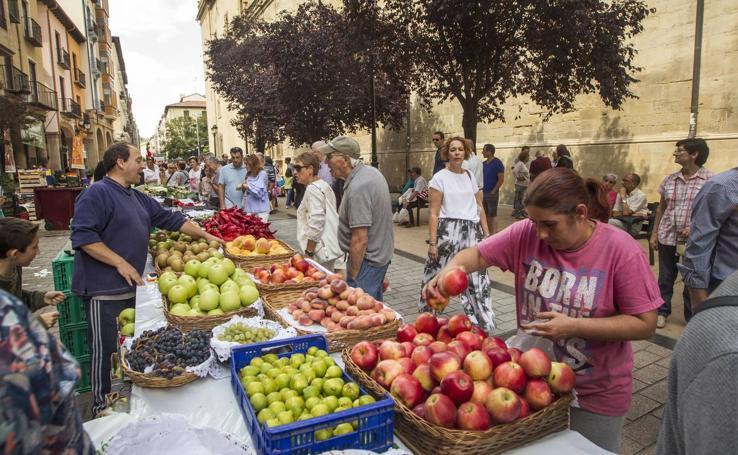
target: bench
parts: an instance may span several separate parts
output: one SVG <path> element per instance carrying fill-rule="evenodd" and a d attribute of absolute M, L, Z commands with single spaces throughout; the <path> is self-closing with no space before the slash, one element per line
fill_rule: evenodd
<path fill-rule="evenodd" d="M 631 236 L 636 240 L 646 239 L 649 243 L 654 228 L 656 213 L 659 204 L 658 202 L 648 203 L 649 216 L 645 218 L 629 216 L 616 217 L 625 224 L 626 232 L 631 232 L 632 225 L 636 222 L 643 222 L 641 229 L 637 234 Z M 649 264 L 653 266 L 655 262 L 654 251 L 649 244 L 648 248 L 649 254 Z"/>

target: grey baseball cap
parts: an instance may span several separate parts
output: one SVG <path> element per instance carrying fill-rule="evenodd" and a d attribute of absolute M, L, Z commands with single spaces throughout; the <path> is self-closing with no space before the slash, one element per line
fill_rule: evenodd
<path fill-rule="evenodd" d="M 360 145 L 355 139 L 345 136 L 338 136 L 326 142 L 326 144 L 319 147 L 320 151 L 327 156 L 329 156 L 333 153 L 340 153 L 355 159 L 360 159 Z"/>

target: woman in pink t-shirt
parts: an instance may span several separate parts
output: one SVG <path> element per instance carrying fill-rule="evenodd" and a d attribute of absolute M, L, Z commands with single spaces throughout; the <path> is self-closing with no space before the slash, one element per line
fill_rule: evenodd
<path fill-rule="evenodd" d="M 516 308 L 519 327 L 534 335 L 542 336 L 552 340 L 557 360 L 569 364 L 577 374 L 576 398 L 571 410 L 571 427 L 601 447 L 614 452 L 619 452 L 620 435 L 625 415 L 630 407 L 632 388 L 631 374 L 633 361 L 630 340 L 648 339 L 655 333 L 656 311 L 662 302 L 657 284 L 642 249 L 627 233 L 606 224 L 609 208 L 604 189 L 600 183 L 592 179 L 585 180 L 573 171 L 565 168 L 555 168 L 540 175 L 528 188 L 523 201 L 530 219 L 518 222 L 474 247 L 461 251 L 426 287 L 423 292 L 436 292 L 439 277 L 455 267 L 462 267 L 469 273 L 495 266 L 515 274 Z"/>

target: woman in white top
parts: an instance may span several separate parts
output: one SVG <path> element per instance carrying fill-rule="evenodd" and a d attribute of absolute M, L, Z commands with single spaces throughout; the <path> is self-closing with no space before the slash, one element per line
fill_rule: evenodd
<path fill-rule="evenodd" d="M 448 140 L 441 152 L 442 160 L 448 160 L 448 166 L 434 175 L 429 185 L 429 205 L 430 209 L 429 226 L 429 249 L 424 271 L 422 287 L 436 275 L 457 252 L 476 245 L 490 234 L 482 203 L 482 193 L 475 178 L 469 171 L 462 168 L 462 163 L 471 156 L 471 148 L 463 137 L 455 137 Z M 469 286 L 461 296 L 464 312 L 472 321 L 488 332 L 494 329 L 494 316 L 490 299 L 490 281 L 486 271 L 469 274 Z M 419 307 L 421 311 L 430 311 L 424 299 L 421 295 Z"/>
<path fill-rule="evenodd" d="M 520 153 L 516 162 L 512 170 L 515 184 L 514 205 L 512 216 L 517 219 L 522 219 L 527 217 L 523 203 L 523 197 L 527 189 L 530 182 L 529 162 L 530 160 L 529 148 L 525 146 Z"/>
<path fill-rule="evenodd" d="M 306 152 L 298 156 L 293 165 L 294 171 L 293 176 L 298 183 L 305 185 L 305 190 L 303 198 L 296 213 L 297 219 L 297 240 L 303 253 L 308 257 L 322 265 L 328 270 L 333 271 L 335 262 L 342 254 L 338 242 L 338 216 L 335 195 L 330 185 L 318 177 L 318 172 L 320 168 L 320 160 L 314 152 Z"/>

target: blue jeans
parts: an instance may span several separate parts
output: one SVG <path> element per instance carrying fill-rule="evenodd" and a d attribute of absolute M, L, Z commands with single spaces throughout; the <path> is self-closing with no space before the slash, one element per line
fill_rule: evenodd
<path fill-rule="evenodd" d="M 658 247 L 659 269 L 658 283 L 661 296 L 664 302 L 658 310 L 658 314 L 668 317 L 671 313 L 671 303 L 675 281 L 679 273 L 677 266 L 679 258 L 676 252 L 676 246 L 670 245 L 664 245 L 659 242 Z M 685 322 L 692 318 L 691 302 L 688 290 L 685 285 L 683 292 Z"/>
<path fill-rule="evenodd" d="M 380 301 L 383 301 L 383 283 L 389 264 L 380 267 L 370 265 L 366 260 L 362 261 L 360 270 L 355 281 L 349 274 L 347 282 L 349 286 L 362 288 L 365 292 Z"/>
<path fill-rule="evenodd" d="M 286 202 L 285 202 L 287 207 L 291 206 L 292 202 L 293 194 L 293 188 L 292 190 L 291 188 L 286 190 Z"/>

